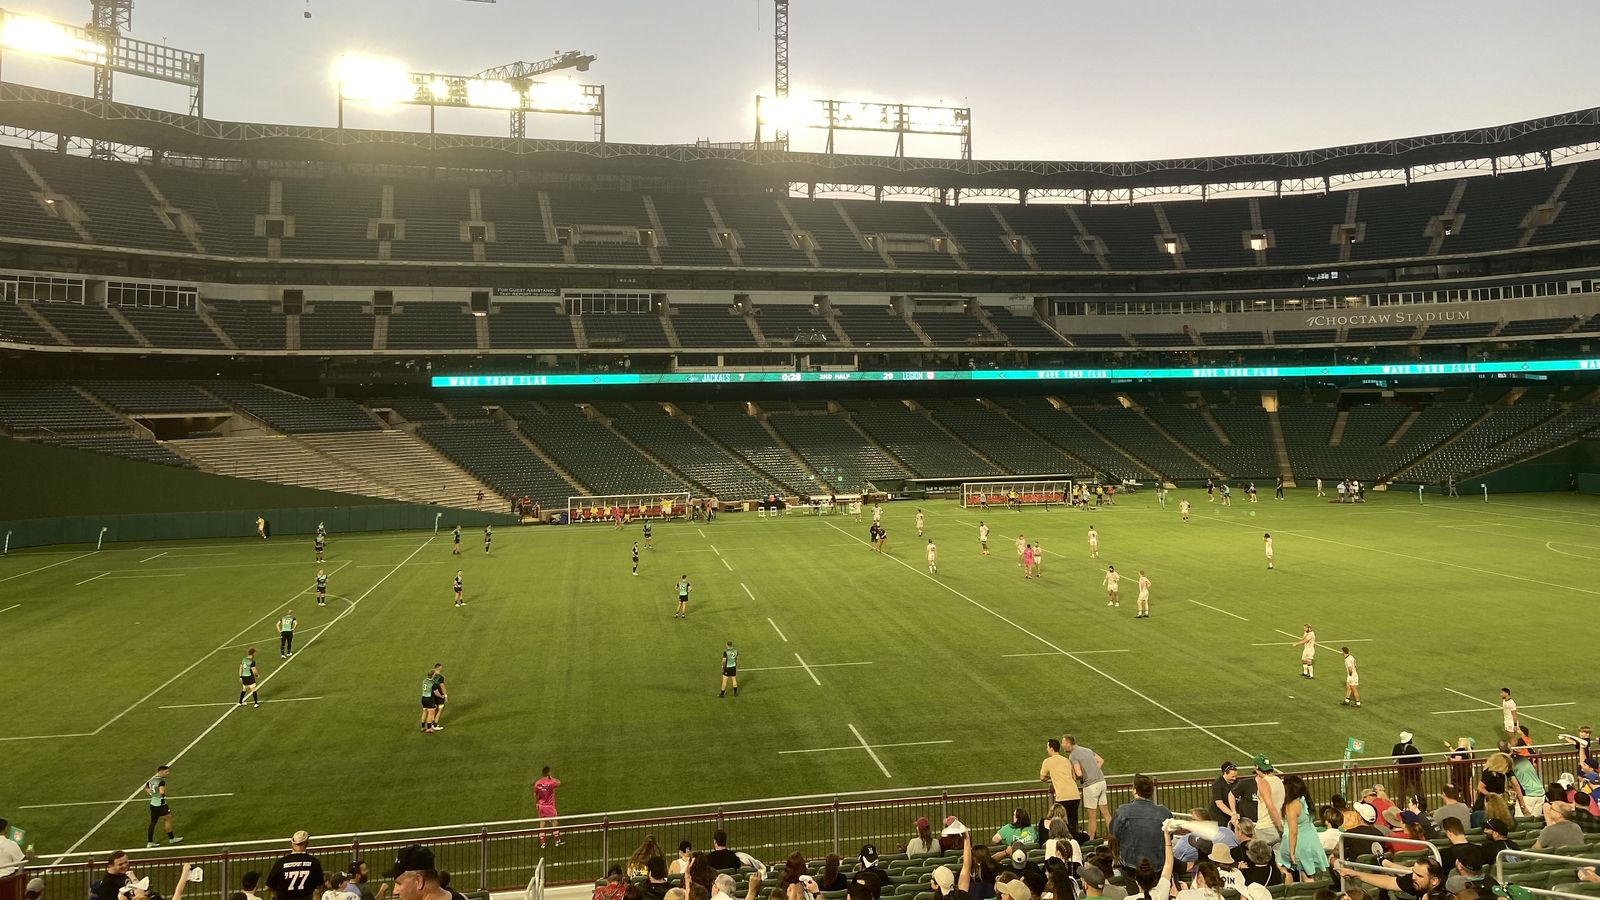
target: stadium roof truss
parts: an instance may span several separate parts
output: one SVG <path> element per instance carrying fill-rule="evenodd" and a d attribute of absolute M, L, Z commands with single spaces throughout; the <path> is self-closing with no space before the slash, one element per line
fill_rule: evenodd
<path fill-rule="evenodd" d="M 152 152 L 231 159 L 541 171 L 592 175 L 707 179 L 774 187 L 790 185 L 864 186 L 870 196 L 888 187 L 977 192 L 989 197 L 1013 191 L 1018 198 L 1051 195 L 1100 202 L 1125 202 L 1200 188 L 1203 197 L 1222 187 L 1261 185 L 1276 193 L 1315 191 L 1381 178 L 1411 181 L 1436 173 L 1474 169 L 1496 172 L 1548 165 L 1600 149 L 1600 106 L 1505 125 L 1304 151 L 1142 161 L 1025 161 L 803 153 L 730 147 L 566 141 L 221 121 L 0 81 L 0 125 L 8 134 L 45 133 L 149 148 Z"/>

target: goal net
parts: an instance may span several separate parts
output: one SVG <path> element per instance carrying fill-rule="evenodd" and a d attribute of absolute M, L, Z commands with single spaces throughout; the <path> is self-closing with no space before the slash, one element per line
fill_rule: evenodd
<path fill-rule="evenodd" d="M 1046 505 L 1066 502 L 1073 483 L 1070 479 L 1043 479 L 1039 480 L 1018 480 L 967 482 L 961 483 L 961 503 L 963 508 L 984 507 L 1003 507 L 1014 501 L 1018 505 Z"/>
<path fill-rule="evenodd" d="M 644 493 L 609 495 L 572 496 L 567 499 L 568 523 L 614 522 L 619 510 L 626 521 L 642 519 L 660 520 L 667 519 L 688 519 L 691 514 L 691 495 L 687 492 L 671 493 Z"/>

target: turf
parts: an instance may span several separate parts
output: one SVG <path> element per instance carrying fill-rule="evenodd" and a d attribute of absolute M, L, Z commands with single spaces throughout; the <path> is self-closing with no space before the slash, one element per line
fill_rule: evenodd
<path fill-rule="evenodd" d="M 1174 492 L 1166 511 L 1146 492 L 1102 510 L 963 511 L 949 502 L 924 504 L 942 556 L 938 577 L 927 577 L 910 502 L 885 507 L 889 559 L 865 548 L 866 519 L 733 515 L 715 523 L 659 525 L 638 577 L 629 574 L 629 546 L 640 534 L 601 526 L 501 530 L 487 558 L 473 530 L 458 561 L 446 535 L 402 533 L 329 538 L 330 605 L 314 607 L 310 540 L 196 542 L 16 553 L 0 560 L 0 654 L 9 683 L 0 807 L 45 852 L 141 844 L 146 817 L 142 797 L 118 807 L 160 762 L 176 760 L 168 789 L 180 832 L 193 843 L 281 837 L 302 826 L 323 834 L 532 817 L 531 782 L 541 764 L 555 767 L 564 815 L 750 798 L 1034 778 L 1045 738 L 1070 730 L 1108 759 L 1108 772 L 1195 769 L 1262 751 L 1282 761 L 1334 758 L 1352 734 L 1385 751 L 1404 728 L 1428 751 L 1463 733 L 1490 743 L 1499 727 L 1496 689 L 1512 685 L 1537 741 L 1600 716 L 1591 681 L 1568 662 L 1562 634 L 1600 594 L 1600 501 L 1568 495 L 1507 496 L 1490 503 L 1377 493 L 1365 507 L 1329 505 L 1300 488 L 1282 502 L 1209 506 L 1202 492 Z M 445 662 L 451 699 L 437 735 L 417 734 L 419 680 L 432 662 Z M 261 649 L 264 700 L 317 699 L 232 709 L 237 693 L 236 668 L 247 642 Z M 1364 708 L 1342 708 L 1338 644 L 1348 640 L 1360 662 Z M 1315 681 L 1301 680 L 1291 640 L 1309 620 L 1323 642 Z M 741 696 L 716 698 L 720 648 L 730 638 L 741 649 Z M 1043 578 L 1025 582 L 1010 547 L 1018 531 L 1044 544 Z M 290 604 L 302 623 L 297 655 L 280 662 L 273 621 Z M 1121 610 L 1107 609 L 1099 583 L 1107 562 L 1127 573 Z M 1154 582 L 1152 618 L 1134 619 L 1132 582 L 1142 567 Z M 685 572 L 696 585 L 688 619 L 673 619 L 673 583 Z M 992 557 L 978 556 L 975 525 L 982 516 L 993 526 Z M 464 568 L 468 606 L 453 608 L 449 581 Z M 1265 570 L 1261 532 L 1275 534 L 1277 570 Z M 1085 528 L 1098 526 L 1103 559 L 1088 559 Z M 1194 522 L 1179 522 L 1178 497 L 1195 500 Z"/>

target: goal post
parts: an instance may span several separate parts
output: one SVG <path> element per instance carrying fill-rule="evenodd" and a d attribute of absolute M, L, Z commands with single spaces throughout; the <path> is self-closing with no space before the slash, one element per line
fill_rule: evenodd
<path fill-rule="evenodd" d="M 1070 479 L 1016 479 L 998 481 L 962 482 L 961 487 L 961 504 L 963 508 L 989 507 L 1006 507 L 1013 495 L 1018 506 L 1062 504 L 1067 502 L 1074 482 Z"/>
<path fill-rule="evenodd" d="M 567 520 L 569 524 L 614 522 L 619 509 L 625 520 L 669 520 L 690 518 L 692 505 L 690 492 L 657 492 L 608 495 L 569 496 L 567 504 Z"/>

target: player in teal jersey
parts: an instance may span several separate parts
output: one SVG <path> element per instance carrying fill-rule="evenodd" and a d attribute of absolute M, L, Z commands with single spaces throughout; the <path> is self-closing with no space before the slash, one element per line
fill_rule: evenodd
<path fill-rule="evenodd" d="M 319 563 L 324 562 L 325 540 L 325 534 L 319 530 L 314 537 L 314 547 L 316 559 Z"/>
<path fill-rule="evenodd" d="M 458 570 L 454 578 L 453 588 L 454 588 L 455 607 L 461 607 L 465 605 L 463 594 L 464 587 L 462 571 Z"/>
<path fill-rule="evenodd" d="M 653 538 L 652 526 L 647 520 L 643 526 L 643 540 L 645 549 L 653 549 L 652 536 Z"/>
<path fill-rule="evenodd" d="M 423 733 L 432 733 L 434 729 L 434 722 L 437 712 L 437 706 L 435 690 L 434 670 L 430 669 L 424 676 L 421 685 L 421 729 Z"/>
<path fill-rule="evenodd" d="M 239 667 L 239 675 L 241 687 L 239 696 L 238 705 L 243 706 L 247 696 L 253 699 L 255 708 L 259 708 L 260 704 L 256 683 L 256 648 L 249 648 Z"/>
<path fill-rule="evenodd" d="M 445 707 L 448 699 L 442 663 L 436 663 L 432 671 L 434 706 L 432 717 L 432 731 L 442 730 L 443 726 L 439 721 L 442 711 Z"/>
<path fill-rule="evenodd" d="M 638 572 L 639 558 L 640 550 L 639 545 L 636 541 L 632 547 L 632 575 L 637 576 Z"/>
<path fill-rule="evenodd" d="M 288 659 L 292 654 L 292 645 L 295 628 L 297 627 L 297 621 L 291 608 L 280 619 L 279 625 L 280 635 L 280 659 Z"/>
<path fill-rule="evenodd" d="M 692 587 L 685 573 L 677 584 L 677 591 L 678 605 L 675 617 L 682 618 L 686 618 L 687 604 Z"/>
<path fill-rule="evenodd" d="M 154 776 L 148 780 L 145 788 L 149 803 L 149 824 L 147 830 L 147 847 L 155 847 L 154 833 L 157 822 L 160 821 L 166 834 L 169 844 L 179 844 L 183 839 L 174 835 L 172 814 L 167 802 L 166 789 L 166 778 L 171 766 L 164 764 L 159 766 Z"/>
<path fill-rule="evenodd" d="M 461 542 L 462 532 L 459 524 L 455 526 L 452 534 L 453 544 L 452 555 L 461 555 Z"/>
<path fill-rule="evenodd" d="M 486 555 L 490 554 L 492 538 L 492 526 L 486 525 L 484 531 L 484 550 Z"/>
<path fill-rule="evenodd" d="M 738 696 L 739 690 L 737 682 L 737 671 L 738 651 L 730 639 L 722 653 L 722 673 L 721 688 L 719 692 L 719 698 L 724 697 L 731 681 L 734 695 Z"/>
<path fill-rule="evenodd" d="M 328 577 L 323 570 L 319 569 L 316 578 L 315 586 L 316 594 L 316 605 L 323 608 L 326 604 L 326 592 Z"/>

